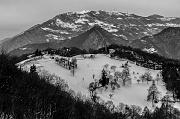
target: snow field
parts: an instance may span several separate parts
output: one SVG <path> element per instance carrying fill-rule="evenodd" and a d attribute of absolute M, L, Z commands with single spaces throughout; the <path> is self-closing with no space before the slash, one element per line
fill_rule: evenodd
<path fill-rule="evenodd" d="M 43 69 L 47 71 L 52 74 L 54 74 L 60 77 L 65 80 L 68 84 L 69 88 L 75 91 L 76 92 L 80 92 L 84 95 L 89 96 L 89 94 L 88 87 L 91 82 L 94 82 L 93 75 L 94 73 L 95 75 L 95 79 L 99 80 L 101 77 L 101 72 L 105 64 L 109 64 L 109 68 L 110 67 L 114 65 L 117 66 L 116 71 L 121 71 L 124 69 L 119 67 L 127 61 L 123 61 L 112 59 L 103 54 L 97 54 L 94 59 L 85 59 L 80 56 L 80 55 L 76 56 L 78 65 L 74 77 L 70 72 L 70 70 L 68 70 L 61 66 L 56 63 L 55 60 L 50 58 L 50 56 L 46 55 L 42 59 L 34 61 L 31 61 L 31 63 L 27 63 L 27 65 L 23 66 L 27 68 L 25 69 L 29 69 L 32 64 L 36 65 L 37 69 Z M 151 86 L 152 82 L 153 81 L 145 82 L 137 82 L 137 79 L 141 75 L 145 73 L 148 69 L 134 64 L 129 62 L 130 76 L 132 79 L 132 84 L 129 84 L 127 81 L 124 87 L 121 82 L 117 82 L 119 83 L 121 87 L 120 88 L 115 90 L 116 91 L 112 91 L 110 86 L 107 87 L 109 88 L 105 91 L 104 87 L 101 94 L 101 91 L 99 90 L 96 91 L 102 100 L 107 101 L 112 101 L 116 106 L 120 104 L 118 103 L 123 103 L 129 105 L 135 105 L 139 106 L 143 109 L 146 106 L 151 109 L 152 109 L 152 103 L 147 101 L 146 102 L 148 93 L 147 89 Z M 160 98 L 166 95 L 166 91 L 167 92 L 165 88 L 164 83 L 160 80 L 157 85 L 157 81 L 156 84 L 157 87 L 159 92 L 161 92 Z M 148 70 L 151 72 L 153 78 L 155 78 L 159 70 L 150 70 L 152 69 Z M 175 107 L 178 107 L 180 110 L 180 105 L 176 104 L 175 103 Z M 109 94 L 113 94 L 112 98 L 110 100 Z M 159 104 L 155 104 L 155 106 L 160 106 L 161 102 L 157 103 Z M 132 74 L 134 70 L 135 74 Z M 53 56 L 56 57 L 61 57 L 59 56 Z"/>

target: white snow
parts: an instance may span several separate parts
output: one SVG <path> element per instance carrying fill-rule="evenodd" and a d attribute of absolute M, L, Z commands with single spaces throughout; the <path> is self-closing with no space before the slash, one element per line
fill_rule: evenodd
<path fill-rule="evenodd" d="M 74 23 L 70 23 L 64 22 L 60 19 L 58 17 L 56 20 L 56 24 L 57 26 L 61 26 L 63 28 L 70 28 L 74 31 L 78 31 L 77 30 L 79 31 L 78 27 L 82 26 L 80 25 L 75 25 Z"/>
<path fill-rule="evenodd" d="M 116 10 L 112 11 L 107 11 L 105 12 L 109 14 L 110 15 L 114 15 L 112 14 L 124 16 L 124 13 L 122 13 L 118 11 L 114 11 Z"/>
<path fill-rule="evenodd" d="M 96 24 L 94 23 L 87 23 L 91 26 L 94 26 Z"/>
<path fill-rule="evenodd" d="M 96 11 L 95 14 L 100 14 L 99 11 Z"/>
<path fill-rule="evenodd" d="M 86 24 L 85 22 L 88 22 L 89 20 L 84 18 L 80 18 L 76 20 L 75 23 Z"/>
<path fill-rule="evenodd" d="M 47 42 L 49 42 L 49 39 L 46 39 Z"/>
<path fill-rule="evenodd" d="M 106 23 L 102 21 L 98 20 L 95 20 L 94 23 L 87 23 L 91 26 L 94 26 L 96 24 L 100 26 L 104 29 L 108 31 L 109 32 L 116 32 L 119 30 L 115 28 L 117 27 L 112 24 Z"/>
<path fill-rule="evenodd" d="M 140 41 L 146 43 L 148 41 L 142 40 Z"/>
<path fill-rule="evenodd" d="M 58 36 L 53 34 L 44 35 L 47 36 L 45 37 L 56 39 L 57 41 L 58 37 Z"/>
<path fill-rule="evenodd" d="M 62 31 L 59 33 L 64 34 L 70 34 L 66 31 Z"/>
<path fill-rule="evenodd" d="M 74 22 L 77 23 L 85 24 L 85 23 L 82 19 L 78 19 Z"/>
<path fill-rule="evenodd" d="M 141 32 L 145 35 L 149 35 L 149 33 L 145 31 L 146 32 Z"/>
<path fill-rule="evenodd" d="M 110 29 L 106 29 L 107 31 L 112 32 L 117 32 L 118 30 L 117 29 L 113 29 L 109 28 Z"/>
<path fill-rule="evenodd" d="M 114 65 L 117 66 L 116 72 L 117 71 L 122 71 L 123 69 L 119 67 L 127 61 L 128 60 L 119 60 L 111 59 L 103 54 L 100 54 L 96 55 L 95 59 L 85 59 L 80 56 L 76 56 L 77 60 L 78 67 L 74 76 L 70 75 L 70 71 L 55 63 L 54 59 L 50 59 L 49 55 L 45 55 L 44 58 L 34 61 L 28 61 L 28 63 L 22 66 L 27 69 L 33 64 L 37 65 L 37 70 L 40 69 L 44 69 L 49 72 L 49 73 L 54 74 L 64 79 L 68 83 L 69 87 L 75 91 L 76 92 L 80 92 L 84 95 L 85 95 L 89 96 L 89 92 L 88 89 L 89 83 L 93 82 L 94 80 L 92 77 L 93 74 L 95 74 L 95 79 L 100 79 L 101 77 L 101 71 L 103 68 L 104 64 L 109 64 L 109 67 Z M 148 70 L 148 69 L 140 66 L 135 65 L 134 63 L 129 61 L 131 78 L 132 78 L 132 84 L 126 83 L 125 87 L 120 82 L 121 87 L 113 92 L 112 91 L 110 87 L 105 91 L 103 88 L 102 95 L 100 91 L 97 91 L 98 95 L 102 100 L 107 101 L 113 101 L 114 104 L 117 105 L 120 103 L 122 103 L 130 105 L 137 105 L 143 108 L 146 106 L 153 110 L 151 102 L 146 102 L 148 92 L 147 90 L 152 83 L 150 80 L 148 84 L 145 82 L 140 82 L 138 85 L 137 80 L 137 78 L 142 74 Z M 165 93 L 167 92 L 164 86 L 164 83 L 160 80 L 156 85 L 161 93 L 160 97 L 162 97 L 167 94 Z M 152 74 L 152 76 L 154 79 L 159 71 L 159 70 L 149 70 Z M 176 102 L 175 106 L 180 109 L 180 105 Z M 109 94 L 114 94 L 112 98 L 110 100 Z M 156 106 L 160 106 L 161 105 L 160 101 Z M 26 61 L 22 61 L 24 62 L 19 63 L 19 65 L 24 63 Z M 132 74 L 134 70 L 135 74 Z M 57 57 L 59 56 L 54 56 Z M 136 73 L 138 72 L 139 74 Z M 84 82 L 83 80 L 84 77 Z"/>
<path fill-rule="evenodd" d="M 48 37 L 49 39 L 55 39 L 55 40 L 65 40 L 65 38 L 61 36 L 58 36 L 53 34 L 48 34 L 44 36 Z M 48 40 L 46 39 L 46 40 Z M 47 41 L 47 42 L 49 42 Z"/>
<path fill-rule="evenodd" d="M 123 39 L 128 40 L 128 39 L 125 35 L 121 34 L 112 34 L 118 37 L 122 37 Z"/>
<path fill-rule="evenodd" d="M 127 40 L 129 39 L 125 36 L 125 35 L 122 34 L 118 36 L 125 38 L 123 39 Z"/>
<path fill-rule="evenodd" d="M 130 22 L 130 26 L 138 26 L 135 24 L 131 24 Z"/>
<path fill-rule="evenodd" d="M 123 19 L 119 17 L 117 19 L 119 20 Z"/>
<path fill-rule="evenodd" d="M 173 27 L 180 27 L 180 25 L 178 24 L 170 23 L 166 23 L 166 26 Z"/>
<path fill-rule="evenodd" d="M 156 18 L 159 19 L 163 21 L 170 21 L 174 19 L 177 19 L 173 17 L 165 17 L 161 18 Z"/>
<path fill-rule="evenodd" d="M 24 50 L 28 49 L 26 48 L 20 48 L 18 49 Z"/>
<path fill-rule="evenodd" d="M 175 27 L 179 27 L 179 24 L 171 23 L 159 24 L 161 23 L 153 23 L 151 24 L 147 24 L 148 27 L 157 26 L 168 26 Z"/>
<path fill-rule="evenodd" d="M 148 48 L 144 48 L 143 51 L 145 51 L 149 53 L 153 53 L 158 52 L 154 49 L 156 48 L 151 47 L 153 48 L 146 49 Z"/>
<path fill-rule="evenodd" d="M 91 11 L 89 10 L 82 10 L 84 11 L 76 12 L 78 14 L 85 14 Z"/>
<path fill-rule="evenodd" d="M 49 31 L 55 33 L 67 34 L 71 34 L 69 33 L 65 30 L 55 30 L 45 27 L 44 28 L 40 28 L 46 31 Z"/>

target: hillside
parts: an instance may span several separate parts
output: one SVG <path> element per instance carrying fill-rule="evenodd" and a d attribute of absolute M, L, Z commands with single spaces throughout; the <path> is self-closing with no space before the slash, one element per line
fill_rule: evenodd
<path fill-rule="evenodd" d="M 138 39 L 132 42 L 131 45 L 133 47 L 139 48 L 145 51 L 153 53 L 154 52 L 156 52 L 158 54 L 166 57 L 169 58 L 179 59 L 180 57 L 180 27 L 170 27 L 161 31 L 161 32 L 151 36 L 147 36 L 140 39 Z"/>
<path fill-rule="evenodd" d="M 80 56 L 75 56 L 77 59 L 78 64 L 78 68 L 75 70 L 75 74 L 74 76 L 69 72 L 71 71 L 57 64 L 54 59 L 52 59 L 48 56 L 47 55 L 43 58 L 39 60 L 31 61 L 24 61 L 18 64 L 23 66 L 22 68 L 25 70 L 29 71 L 30 66 L 32 66 L 32 64 L 35 64 L 39 73 L 40 74 L 46 71 L 52 74 L 54 74 L 60 77 L 65 80 L 68 84 L 69 88 L 75 91 L 76 92 L 80 92 L 84 95 L 89 96 L 89 93 L 88 88 L 89 84 L 97 79 L 98 81 L 101 77 L 101 71 L 103 68 L 104 64 L 109 64 L 109 67 L 114 65 L 117 66 L 116 71 L 120 71 L 120 72 L 124 69 L 119 66 L 121 66 L 128 60 L 118 60 L 112 59 L 102 54 L 98 54 L 100 55 L 96 55 L 94 59 L 85 59 Z M 147 90 L 152 83 L 152 81 L 146 82 L 142 82 L 138 83 L 137 80 L 138 79 L 140 75 L 144 74 L 149 69 L 139 66 L 138 66 L 132 63 L 129 63 L 130 75 L 132 79 L 131 83 L 127 82 L 125 86 L 123 86 L 121 81 L 118 81 L 119 85 L 120 83 L 120 88 L 114 90 L 113 92 L 109 84 L 107 91 L 103 87 L 103 89 L 97 91 L 97 94 L 102 100 L 107 101 L 112 101 L 116 106 L 120 103 L 126 104 L 129 105 L 134 105 L 141 106 L 139 107 L 143 108 L 146 106 L 151 109 L 155 109 L 152 106 L 151 102 L 146 102 L 148 92 Z M 165 93 L 167 92 L 163 82 L 160 80 L 156 85 L 161 93 L 160 98 L 167 94 Z M 151 73 L 153 78 L 156 78 L 157 74 L 160 70 L 149 70 Z M 180 105 L 177 103 L 175 103 L 175 107 L 180 109 Z M 51 80 L 52 84 L 56 84 L 55 80 Z M 160 107 L 161 103 L 162 102 L 160 102 L 155 105 Z M 112 69 L 108 68 L 109 71 L 113 73 Z M 109 94 L 113 94 L 112 98 L 109 97 Z M 95 78 L 94 80 L 93 78 L 93 74 L 95 74 Z M 59 56 L 54 56 L 57 57 L 61 57 Z"/>
<path fill-rule="evenodd" d="M 120 39 L 124 39 L 129 41 L 129 42 L 133 40 L 138 39 L 146 35 L 151 35 L 157 33 L 163 29 L 172 26 L 172 27 L 179 26 L 180 20 L 180 18 L 170 17 L 165 17 L 158 15 L 152 15 L 147 17 L 139 16 L 134 14 L 130 14 L 114 11 L 109 12 L 107 11 L 103 11 L 99 10 L 101 11 L 89 11 L 75 12 L 71 12 L 60 14 L 49 20 L 41 24 L 36 25 L 29 29 L 19 34 L 18 34 L 12 38 L 8 42 L 1 44 L 1 50 L 2 48 L 8 52 L 9 52 L 20 47 L 22 47 L 29 44 L 40 43 L 54 42 L 67 39 L 70 39 L 81 34 L 85 31 L 89 30 L 91 28 L 95 25 L 98 25 L 109 32 L 113 35 L 119 37 Z"/>
<path fill-rule="evenodd" d="M 54 42 L 43 43 L 29 44 L 19 48 L 13 50 L 9 52 L 10 55 L 14 55 L 19 56 L 24 55 L 22 54 L 33 53 L 36 49 L 43 50 L 48 48 L 52 48 L 56 49 L 64 47 L 76 47 L 83 50 L 84 49 L 88 51 L 89 49 L 93 49 L 97 50 L 100 48 L 107 46 L 111 44 L 128 45 L 128 43 L 125 39 L 121 38 L 118 37 L 113 35 L 99 26 L 97 25 L 95 25 L 95 26 L 86 31 L 79 35 L 70 39 Z"/>
<path fill-rule="evenodd" d="M 58 49 L 62 47 L 65 41 L 59 41 L 57 42 L 53 42 L 43 43 L 39 43 L 29 44 L 19 48 L 13 50 L 9 52 L 10 55 L 15 56 L 20 56 L 24 54 L 34 53 L 37 49 L 42 51 L 43 50 L 47 49 L 48 48 Z"/>
<path fill-rule="evenodd" d="M 128 43 L 127 41 L 122 38 L 120 38 L 116 36 L 114 36 L 110 33 L 99 26 L 97 25 L 94 26 L 94 27 L 87 31 L 81 34 L 76 37 L 71 38 L 71 39 L 64 44 L 64 46 L 69 47 L 75 47 L 88 50 L 91 49 L 96 49 L 96 50 L 100 48 L 104 47 L 111 44 L 116 44 L 127 45 Z"/>

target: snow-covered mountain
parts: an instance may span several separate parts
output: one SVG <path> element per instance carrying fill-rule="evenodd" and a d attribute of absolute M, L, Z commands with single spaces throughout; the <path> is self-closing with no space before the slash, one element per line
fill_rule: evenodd
<path fill-rule="evenodd" d="M 57 49 L 63 47 L 75 47 L 79 48 L 83 50 L 84 49 L 88 51 L 90 49 L 98 49 L 103 47 L 107 45 L 114 44 L 124 45 L 128 45 L 128 41 L 122 38 L 112 35 L 112 34 L 105 30 L 100 26 L 99 25 L 95 25 L 95 26 L 81 34 L 70 39 L 57 41 L 58 42 L 52 42 L 40 43 L 28 44 L 22 47 L 17 48 L 9 52 L 9 54 L 13 55 L 20 56 L 24 54 L 31 53 L 35 52 L 37 49 L 42 50 L 49 48 L 53 48 Z"/>
<path fill-rule="evenodd" d="M 70 39 L 83 33 L 91 28 L 95 25 L 98 25 L 113 35 L 122 39 L 126 40 L 130 42 L 133 40 L 138 39 L 147 35 L 152 35 L 158 32 L 167 27 L 175 27 L 179 26 L 180 20 L 180 18 L 170 17 L 165 17 L 158 15 L 152 15 L 147 17 L 139 16 L 138 15 L 125 13 L 114 11 L 108 12 L 110 11 L 103 11 L 99 10 L 101 11 L 89 11 L 75 12 L 71 12 L 60 14 L 49 20 L 41 24 L 36 25 L 29 29 L 15 36 L 6 42 L 2 44 L 1 45 L 1 49 L 2 48 L 8 52 L 10 52 L 10 51 L 29 44 L 54 42 L 62 40 Z"/>
<path fill-rule="evenodd" d="M 88 50 L 91 49 L 97 49 L 107 46 L 105 45 L 116 44 L 127 45 L 128 43 L 125 39 L 115 36 L 110 33 L 99 26 L 97 25 L 94 26 L 94 27 L 87 31 L 81 34 L 76 37 L 74 37 L 67 41 L 64 45 L 64 46 L 69 47 L 75 47 Z"/>
<path fill-rule="evenodd" d="M 132 47 L 140 48 L 141 49 L 148 52 L 153 53 L 155 52 L 156 53 L 163 56 L 170 58 L 179 59 L 180 57 L 180 27 L 170 27 L 161 31 L 161 32 L 151 36 L 147 36 L 133 41 L 131 44 Z"/>

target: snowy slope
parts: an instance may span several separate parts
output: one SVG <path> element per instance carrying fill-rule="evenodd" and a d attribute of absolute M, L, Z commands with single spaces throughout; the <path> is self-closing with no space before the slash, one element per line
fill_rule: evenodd
<path fill-rule="evenodd" d="M 103 68 L 104 64 L 109 64 L 109 66 L 116 65 L 117 67 L 116 71 L 122 71 L 123 69 L 119 67 L 126 62 L 126 60 L 122 61 L 113 59 L 111 59 L 103 54 L 100 54 L 96 55 L 95 59 L 85 59 L 80 56 L 76 56 L 78 65 L 78 67 L 74 76 L 73 77 L 71 73 L 70 75 L 70 70 L 68 70 L 64 68 L 57 64 L 56 64 L 55 60 L 50 58 L 49 56 L 45 55 L 44 58 L 34 61 L 30 61 L 25 63 L 25 65 L 23 65 L 23 68 L 28 69 L 33 64 L 37 65 L 37 69 L 44 69 L 48 71 L 49 73 L 57 75 L 62 78 L 68 83 L 69 87 L 75 91 L 76 92 L 80 92 L 85 95 L 89 96 L 89 92 L 88 89 L 89 83 L 93 82 L 94 80 L 92 77 L 93 74 L 95 74 L 95 79 L 100 79 L 101 75 L 101 71 Z M 130 72 L 132 79 L 132 84 L 127 83 L 124 87 L 121 82 L 120 85 L 121 85 L 120 89 L 116 89 L 113 93 L 110 87 L 105 91 L 103 88 L 102 94 L 100 91 L 97 91 L 99 97 L 100 96 L 102 100 L 107 101 L 111 100 L 116 106 L 120 103 L 122 103 L 130 105 L 137 105 L 143 108 L 147 106 L 152 109 L 152 105 L 151 102 L 146 102 L 148 92 L 147 90 L 152 83 L 152 82 L 147 83 L 146 81 L 144 82 L 137 83 L 137 79 L 134 78 L 135 76 L 138 77 L 142 74 L 147 71 L 147 69 L 143 67 L 138 66 L 134 64 L 129 63 L 130 67 Z M 162 97 L 167 94 L 165 93 L 167 92 L 162 81 L 159 81 L 157 85 L 158 89 L 161 93 L 160 97 Z M 159 70 L 150 70 L 152 74 L 152 75 L 154 79 L 159 71 Z M 178 107 L 180 110 L 180 105 L 175 103 L 175 107 Z M 110 100 L 109 95 L 110 94 L 114 94 L 112 98 Z M 161 105 L 160 101 L 156 106 L 160 106 Z M 18 64 L 24 64 L 25 61 L 22 62 Z M 134 70 L 135 74 L 132 74 Z M 138 72 L 139 74 L 136 73 Z M 84 77 L 84 82 L 83 80 Z"/>

